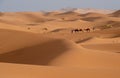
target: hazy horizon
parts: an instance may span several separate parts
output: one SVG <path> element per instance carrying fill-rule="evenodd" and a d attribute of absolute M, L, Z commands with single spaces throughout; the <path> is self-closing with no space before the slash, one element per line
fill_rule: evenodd
<path fill-rule="evenodd" d="M 65 0 L 58 0 L 60 1 L 54 0 L 49 1 L 45 0 L 44 1 L 42 0 L 0 0 L 0 11 L 6 12 L 7 11 L 39 11 L 43 10 L 47 11 L 56 10 L 64 8 L 88 8 L 101 9 L 116 10 L 120 9 L 120 4 L 119 6 L 120 0 L 112 1 L 114 0 L 99 0 L 101 1 L 95 0 L 90 0 L 92 1 L 88 0 L 83 0 L 85 1 L 79 0 L 73 0 L 75 1 L 71 0 L 73 1 Z"/>

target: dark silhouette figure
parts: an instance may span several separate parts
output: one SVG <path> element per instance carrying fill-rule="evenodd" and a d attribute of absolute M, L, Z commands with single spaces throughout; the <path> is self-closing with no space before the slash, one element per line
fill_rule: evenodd
<path fill-rule="evenodd" d="M 90 32 L 90 28 L 87 28 L 83 30 L 87 31 L 85 32 Z"/>
<path fill-rule="evenodd" d="M 74 33 L 75 31 L 75 33 L 78 32 L 83 32 L 83 29 L 74 29 L 70 32 Z"/>

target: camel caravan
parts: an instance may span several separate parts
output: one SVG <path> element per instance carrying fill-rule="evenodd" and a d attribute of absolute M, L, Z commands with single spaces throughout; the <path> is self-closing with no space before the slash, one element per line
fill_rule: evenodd
<path fill-rule="evenodd" d="M 78 29 L 78 28 L 71 30 L 71 33 L 82 32 L 91 32 L 93 30 L 94 32 L 95 28 L 93 27 L 92 29 L 88 28 L 82 29 Z"/>

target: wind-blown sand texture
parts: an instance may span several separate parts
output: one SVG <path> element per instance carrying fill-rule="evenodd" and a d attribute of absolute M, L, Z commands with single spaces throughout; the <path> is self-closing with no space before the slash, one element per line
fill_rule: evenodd
<path fill-rule="evenodd" d="M 104 13 L 104 14 L 97 12 L 91 12 L 83 14 L 84 13 L 79 13 L 74 11 L 60 12 L 50 12 L 46 13 L 38 12 L 10 12 L 0 13 L 0 78 L 120 78 L 120 12 L 118 9 L 118 11 L 108 14 Z M 89 29 L 90 31 L 85 30 L 85 29 Z M 77 29 L 79 31 L 74 31 Z"/>

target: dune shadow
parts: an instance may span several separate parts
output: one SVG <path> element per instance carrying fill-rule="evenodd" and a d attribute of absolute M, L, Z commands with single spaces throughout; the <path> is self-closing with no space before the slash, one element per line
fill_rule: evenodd
<path fill-rule="evenodd" d="M 116 53 L 120 53 L 120 52 L 116 52 Z"/>
<path fill-rule="evenodd" d="M 67 30 L 65 29 L 56 29 L 51 31 L 52 32 L 59 32 L 63 30 Z"/>
<path fill-rule="evenodd" d="M 92 22 L 96 20 L 102 18 L 100 17 L 86 17 L 88 18 L 84 18 L 81 20 L 87 21 L 91 21 Z"/>
<path fill-rule="evenodd" d="M 91 39 L 93 38 L 90 38 L 92 37 L 88 38 L 82 40 L 76 41 L 77 44 L 82 43 Z"/>
<path fill-rule="evenodd" d="M 68 50 L 68 45 L 63 42 L 65 41 L 59 40 L 52 40 L 41 44 L 29 47 L 24 48 L 17 50 L 2 54 L 0 54 L 0 62 L 12 63 L 23 64 L 39 65 L 50 65 L 49 63 L 51 62 L 56 58 L 61 55 Z"/>

